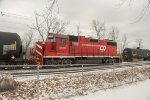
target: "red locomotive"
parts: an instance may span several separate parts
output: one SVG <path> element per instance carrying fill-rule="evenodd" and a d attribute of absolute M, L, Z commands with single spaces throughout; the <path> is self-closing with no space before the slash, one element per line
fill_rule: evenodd
<path fill-rule="evenodd" d="M 73 63 L 80 64 L 94 64 L 107 63 L 111 63 L 115 62 L 119 63 L 119 56 L 117 56 L 117 43 L 113 41 L 109 40 L 100 40 L 91 38 L 87 38 L 84 36 L 83 36 L 63 35 L 51 33 L 50 32 L 47 36 L 46 42 L 45 40 L 44 42 L 40 41 L 36 42 L 35 52 L 36 56 L 36 61 L 38 64 L 42 64 L 46 65 L 51 64 L 69 64 Z"/>

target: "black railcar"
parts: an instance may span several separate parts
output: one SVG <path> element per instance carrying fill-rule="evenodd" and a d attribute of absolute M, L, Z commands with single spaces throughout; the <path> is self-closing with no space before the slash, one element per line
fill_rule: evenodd
<path fill-rule="evenodd" d="M 146 49 L 137 49 L 129 48 L 125 48 L 122 55 L 123 57 L 123 61 L 129 62 L 136 61 L 143 61 L 150 60 L 150 50 Z"/>
<path fill-rule="evenodd" d="M 0 64 L 5 64 L 5 63 L 10 61 L 12 56 L 13 57 L 16 59 L 16 58 L 20 58 L 22 54 L 22 43 L 20 37 L 17 33 L 4 32 L 0 32 Z"/>

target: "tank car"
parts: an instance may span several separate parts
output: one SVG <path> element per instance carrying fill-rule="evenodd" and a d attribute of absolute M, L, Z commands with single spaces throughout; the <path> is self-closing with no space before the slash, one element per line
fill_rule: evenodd
<path fill-rule="evenodd" d="M 6 64 L 10 64 L 12 60 L 13 63 L 17 58 L 21 58 L 22 52 L 22 45 L 20 37 L 17 33 L 4 32 L 0 32 L 0 65 Z"/>
<path fill-rule="evenodd" d="M 125 48 L 122 55 L 123 57 L 123 61 L 127 62 L 138 61 L 143 61 L 150 60 L 150 50 L 146 49 L 142 49 L 136 48 L 138 49 L 130 48 Z"/>

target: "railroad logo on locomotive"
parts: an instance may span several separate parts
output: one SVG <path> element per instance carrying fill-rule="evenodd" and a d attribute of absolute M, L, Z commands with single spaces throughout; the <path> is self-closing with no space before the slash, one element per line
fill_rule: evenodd
<path fill-rule="evenodd" d="M 102 45 L 100 47 L 100 51 L 103 52 L 106 50 L 106 46 Z"/>
<path fill-rule="evenodd" d="M 99 47 L 100 52 L 104 52 L 106 50 L 106 46 L 104 45 L 96 45 L 86 44 L 82 44 L 82 46 L 88 46 L 95 47 Z"/>

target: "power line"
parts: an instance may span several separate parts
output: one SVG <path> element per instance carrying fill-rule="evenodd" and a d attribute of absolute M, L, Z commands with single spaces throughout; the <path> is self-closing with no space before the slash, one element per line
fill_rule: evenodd
<path fill-rule="evenodd" d="M 0 11 L 0 15 L 3 17 L 4 16 L 13 17 L 17 17 L 23 19 L 21 18 L 28 20 L 32 20 L 32 18 L 27 16 L 17 15 L 19 14 L 10 13 L 2 11 Z M 18 24 L 26 26 L 26 28 L 30 28 L 28 26 L 28 24 L 17 22 L 5 21 L 7 20 L 3 21 L 5 20 L 1 21 L 0 22 L 5 22 L 3 23 L 7 22 L 5 23 L 11 23 Z M 20 27 L 17 27 L 17 24 L 16 27 L 8 26 L 6 26 L 0 25 L 0 27 L 12 29 L 14 29 L 21 30 L 25 28 L 21 27 L 23 28 Z"/>
<path fill-rule="evenodd" d="M 0 25 L 0 29 L 2 26 L 3 28 L 12 29 L 22 30 L 25 29 L 24 27 L 20 28 L 22 27 L 17 27 L 5 26 Z M 26 28 L 28 28 L 27 26 Z"/>
<path fill-rule="evenodd" d="M 20 15 L 18 14 L 10 13 L 2 11 L 0 11 L 0 15 L 3 16 L 7 15 L 5 16 L 11 16 L 21 18 L 28 20 L 32 20 L 32 17 Z"/>
<path fill-rule="evenodd" d="M 6 23 L 4 22 L 8 23 L 12 23 L 16 24 L 27 25 L 25 26 L 29 25 L 25 23 L 15 22 L 8 21 L 0 20 L 0 22 L 2 22 Z"/>

